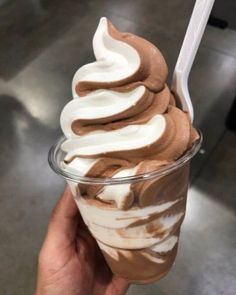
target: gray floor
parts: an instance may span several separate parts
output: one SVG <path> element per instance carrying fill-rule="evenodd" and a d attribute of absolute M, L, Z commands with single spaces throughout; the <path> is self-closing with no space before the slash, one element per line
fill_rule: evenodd
<path fill-rule="evenodd" d="M 0 114 L 1 126 L 0 130 L 1 146 L 0 161 L 1 165 L 0 178 L 1 193 L 0 204 L 0 294 L 21 295 L 32 294 L 34 288 L 37 254 L 43 239 L 49 215 L 65 183 L 49 169 L 47 162 L 47 153 L 50 146 L 61 133 L 59 126 L 59 117 L 61 109 L 71 96 L 71 81 L 73 74 L 78 67 L 93 59 L 91 39 L 100 16 L 107 15 L 121 30 L 128 30 L 141 35 L 153 42 L 162 50 L 170 67 L 170 79 L 194 1 L 176 0 L 138 0 L 112 1 L 98 0 L 78 1 L 0 0 Z M 236 232 L 236 191 L 235 187 L 236 171 L 236 159 L 235 155 L 236 135 L 226 130 L 224 123 L 226 115 L 236 93 L 236 32 L 228 29 L 224 30 L 208 27 L 205 34 L 190 77 L 190 90 L 196 112 L 195 123 L 203 132 L 205 138 L 202 151 L 195 159 L 192 166 L 192 185 L 189 193 L 188 212 L 183 228 L 181 242 L 177 260 L 173 269 L 167 277 L 158 283 L 145 286 L 132 286 L 127 294 L 190 295 L 236 295 Z"/>

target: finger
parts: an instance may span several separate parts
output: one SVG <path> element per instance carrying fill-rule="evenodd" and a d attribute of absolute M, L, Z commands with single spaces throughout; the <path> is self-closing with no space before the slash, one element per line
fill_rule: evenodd
<path fill-rule="evenodd" d="M 112 282 L 111 284 L 116 291 L 116 294 L 119 295 L 125 294 L 125 293 L 128 289 L 130 285 L 130 283 L 125 279 L 116 275 L 113 275 Z"/>
<path fill-rule="evenodd" d="M 93 284 L 95 273 L 95 258 L 96 256 L 95 251 L 96 247 L 96 243 L 92 237 L 86 229 L 80 229 L 78 234 L 76 244 L 77 242 L 77 256 L 80 262 L 83 272 L 83 278 L 87 285 L 93 286 Z M 92 294 L 92 291 L 91 293 L 88 294 Z"/>
<path fill-rule="evenodd" d="M 95 240 L 90 233 L 87 228 L 81 228 L 80 225 L 77 232 L 78 240 L 77 244 L 78 248 L 78 253 L 81 249 L 80 248 L 80 242 L 79 244 L 80 239 L 84 239 L 83 240 L 86 244 L 87 251 L 89 251 L 91 256 L 95 259 L 96 258 L 97 248 L 98 248 L 97 244 Z"/>
<path fill-rule="evenodd" d="M 48 243 L 50 242 L 52 246 L 58 246 L 63 247 L 67 244 L 75 240 L 76 236 L 76 232 L 78 223 L 81 218 L 77 207 L 69 188 L 66 187 L 64 192 L 61 197 L 54 209 L 49 223 L 47 236 L 46 238 Z"/>

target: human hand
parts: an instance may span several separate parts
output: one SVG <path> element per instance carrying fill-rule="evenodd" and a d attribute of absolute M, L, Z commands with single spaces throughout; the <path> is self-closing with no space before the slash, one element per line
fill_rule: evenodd
<path fill-rule="evenodd" d="M 88 231 L 83 221 L 69 189 L 70 188 L 66 188 L 61 198 L 54 209 L 48 228 L 46 237 L 39 255 L 37 285 L 35 295 L 121 295 L 125 293 L 130 284 L 124 279 L 113 274 L 107 265 L 95 241 Z"/>

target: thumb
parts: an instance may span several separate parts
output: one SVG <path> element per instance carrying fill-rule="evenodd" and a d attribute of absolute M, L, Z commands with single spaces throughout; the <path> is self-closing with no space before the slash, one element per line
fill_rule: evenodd
<path fill-rule="evenodd" d="M 68 186 L 67 186 L 60 199 L 53 210 L 51 218 L 49 223 L 48 228 L 46 239 L 47 243 L 51 245 L 51 247 L 58 247 L 62 248 L 66 247 L 70 243 L 71 243 L 75 240 L 77 228 L 78 223 L 81 218 L 78 209 L 74 200 L 71 192 Z"/>

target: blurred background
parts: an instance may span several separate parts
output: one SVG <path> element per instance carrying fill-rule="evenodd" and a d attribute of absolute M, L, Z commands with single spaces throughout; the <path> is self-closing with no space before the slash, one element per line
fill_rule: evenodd
<path fill-rule="evenodd" d="M 120 30 L 133 32 L 153 42 L 163 53 L 169 66 L 169 83 L 194 4 L 194 0 L 112 0 L 108 1 L 102 0 L 0 0 L 0 161 L 1 165 L 0 176 L 0 294 L 24 295 L 33 293 L 35 282 L 37 255 L 43 240 L 50 213 L 64 186 L 64 181 L 51 171 L 47 162 L 47 154 L 50 147 L 61 134 L 59 119 L 62 108 L 71 98 L 71 83 L 73 75 L 80 66 L 94 60 L 91 43 L 100 16 L 108 16 Z M 236 289 L 236 214 L 236 134 L 234 130 L 236 113 L 233 104 L 236 94 L 236 4 L 234 0 L 216 1 L 209 24 L 205 33 L 190 76 L 189 87 L 195 110 L 195 125 L 202 130 L 204 137 L 203 147 L 192 163 L 191 184 L 186 218 L 184 223 L 179 251 L 175 265 L 167 277 L 157 283 L 146 286 L 131 286 L 128 295 L 150 294 L 167 295 L 236 295 Z"/>

